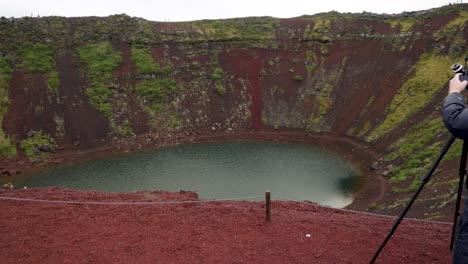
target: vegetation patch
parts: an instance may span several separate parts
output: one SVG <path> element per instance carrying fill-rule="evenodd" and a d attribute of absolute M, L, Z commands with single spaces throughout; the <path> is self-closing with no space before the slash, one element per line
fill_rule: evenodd
<path fill-rule="evenodd" d="M 384 157 L 386 161 L 393 161 L 400 164 L 390 170 L 391 177 L 390 182 L 395 183 L 404 181 L 413 176 L 414 178 L 407 188 L 393 188 L 392 192 L 410 192 L 415 190 L 421 183 L 421 177 L 425 174 L 441 151 L 442 147 L 444 141 L 437 141 L 433 143 L 435 138 L 440 138 L 448 134 L 440 117 L 433 119 L 427 119 L 411 128 L 404 136 L 390 147 L 394 150 Z M 451 160 L 458 157 L 461 151 L 462 142 L 458 140 L 450 149 L 442 161 L 443 162 Z"/>
<path fill-rule="evenodd" d="M 22 57 L 22 68 L 31 73 L 47 73 L 52 72 L 55 68 L 54 51 L 52 46 L 39 43 L 23 48 L 21 53 Z"/>
<path fill-rule="evenodd" d="M 358 128 L 354 126 L 351 127 L 347 133 L 347 135 L 351 136 L 355 136 L 357 133 L 357 137 L 359 138 L 363 138 L 368 132 L 372 126 L 372 125 L 370 121 L 366 121 L 363 127 L 357 132 L 358 130 Z M 368 112 L 370 105 L 375 101 L 375 97 L 373 96 L 371 96 L 363 109 L 360 113 L 358 119 L 357 118 L 358 121 L 361 120 L 364 115 Z"/>
<path fill-rule="evenodd" d="M 150 53 L 149 49 L 147 46 L 137 45 L 133 45 L 131 50 L 132 58 L 136 65 L 137 71 L 137 72 L 141 74 L 154 73 L 157 71 L 157 68 Z"/>
<path fill-rule="evenodd" d="M 275 37 L 275 32 L 279 23 L 278 19 L 266 17 L 248 17 L 250 18 L 215 20 L 205 20 L 190 22 L 190 24 L 184 23 L 178 23 L 180 30 L 173 32 L 184 41 L 216 40 L 217 41 L 235 41 L 246 47 L 269 47 L 276 46 Z M 168 34 L 166 39 L 174 39 L 174 34 L 170 35 Z M 187 35 L 188 28 L 191 32 Z"/>
<path fill-rule="evenodd" d="M 452 36 L 456 36 L 460 34 L 460 33 L 463 34 L 463 30 L 468 19 L 468 12 L 466 11 L 460 11 L 458 17 L 448 23 L 446 26 L 439 30 L 433 33 L 434 38 L 436 41 L 440 40 L 445 37 L 451 38 Z"/>
<path fill-rule="evenodd" d="M 307 121 L 306 130 L 316 132 L 325 132 L 327 129 L 320 125 L 323 124 L 324 117 L 328 111 L 333 102 L 332 95 L 333 89 L 337 84 L 340 79 L 344 67 L 346 62 L 346 57 L 342 59 L 342 63 L 330 69 L 330 72 L 327 72 L 323 67 L 317 76 L 318 80 L 316 85 L 311 92 L 306 92 L 315 96 L 315 99 L 317 107 L 315 112 L 310 115 Z"/>
<path fill-rule="evenodd" d="M 9 82 L 11 78 L 12 70 L 11 65 L 7 58 L 3 57 L 0 57 L 0 122 L 2 117 L 6 114 L 9 104 L 8 92 L 9 86 Z M 1 130 L 1 125 L 0 128 Z"/>
<path fill-rule="evenodd" d="M 59 74 L 56 69 L 55 62 L 55 55 L 54 50 L 52 46 L 40 43 L 24 47 L 21 52 L 22 63 L 21 66 L 26 72 L 33 73 L 38 73 L 45 74 L 47 78 L 47 84 L 49 89 L 55 93 L 58 93 L 59 84 L 60 82 L 59 78 Z"/>
<path fill-rule="evenodd" d="M 413 17 L 403 17 L 405 18 L 401 18 L 389 21 L 388 23 L 390 24 L 392 28 L 396 28 L 398 27 L 400 28 L 400 32 L 408 32 L 413 26 L 416 22 L 417 20 Z"/>
<path fill-rule="evenodd" d="M 54 120 L 56 124 L 56 137 L 62 139 L 65 135 L 65 130 L 64 121 L 63 117 L 61 117 L 57 115 L 55 115 Z"/>
<path fill-rule="evenodd" d="M 222 81 L 224 74 L 223 70 L 219 67 L 216 67 L 213 71 L 211 77 L 211 78 L 215 83 L 215 90 L 218 95 L 223 96 L 225 95 L 226 89 L 222 83 Z"/>
<path fill-rule="evenodd" d="M 434 38 L 437 42 L 442 40 L 449 45 L 449 51 L 453 52 L 454 51 L 466 51 L 466 39 L 464 34 L 465 30 L 466 21 L 468 20 L 468 11 L 459 11 L 459 16 L 448 23 L 445 27 L 440 30 L 433 33 Z"/>
<path fill-rule="evenodd" d="M 58 72 L 54 70 L 55 71 L 50 72 L 48 76 L 48 80 L 47 82 L 48 88 L 52 91 L 57 94 L 58 92 L 60 83 L 59 74 Z"/>
<path fill-rule="evenodd" d="M 327 112 L 332 103 L 331 98 L 331 93 L 334 87 L 330 84 L 325 84 L 322 88 L 322 89 L 321 93 L 316 96 L 316 102 L 318 105 L 318 113 L 309 117 L 307 123 L 307 131 L 311 131 L 319 132 L 323 130 L 319 126 L 324 116 Z"/>
<path fill-rule="evenodd" d="M 9 103 L 8 92 L 9 86 L 9 82 L 11 78 L 12 69 L 9 60 L 5 57 L 0 57 L 0 157 L 15 158 L 17 153 L 15 146 L 12 142 L 11 138 L 8 137 L 2 129 L 3 117 L 6 113 L 8 109 Z"/>
<path fill-rule="evenodd" d="M 119 52 L 114 50 L 110 42 L 105 41 L 84 46 L 77 49 L 81 61 L 85 63 L 87 67 L 87 73 L 91 81 L 91 85 L 87 90 L 87 94 L 91 102 L 106 118 L 110 118 L 112 115 L 112 92 L 109 88 L 109 84 L 113 78 L 112 73 L 122 61 L 122 54 Z"/>
<path fill-rule="evenodd" d="M 223 96 L 224 96 L 226 92 L 226 88 L 221 84 L 216 84 L 215 86 L 215 90 L 218 95 Z"/>
<path fill-rule="evenodd" d="M 305 40 L 317 40 L 323 42 L 327 42 L 331 41 L 332 37 L 331 19 L 326 17 L 314 17 L 310 19 L 315 22 L 315 23 L 312 28 L 308 25 L 307 25 L 305 30 L 304 30 L 302 38 Z"/>
<path fill-rule="evenodd" d="M 112 131 L 113 131 L 117 134 L 123 136 L 130 136 L 134 134 L 132 125 L 128 119 L 126 119 L 119 125 L 118 126 L 115 122 L 111 123 Z"/>
<path fill-rule="evenodd" d="M 371 122 L 369 121 L 367 121 L 364 125 L 364 127 L 359 131 L 358 136 L 360 138 L 361 138 L 370 130 L 371 126 Z"/>
<path fill-rule="evenodd" d="M 452 75 L 447 65 L 451 65 L 452 59 L 447 56 L 441 56 L 433 54 L 425 54 L 420 57 L 419 62 L 410 70 L 415 74 L 405 82 L 399 91 L 394 97 L 390 105 L 386 110 L 387 114 L 385 119 L 365 140 L 369 142 L 375 140 L 389 132 L 417 112 L 425 107 L 432 97 L 443 87 L 446 82 Z"/>
<path fill-rule="evenodd" d="M 311 72 L 312 72 L 317 65 L 317 59 L 314 51 L 309 50 L 307 51 L 306 52 L 306 60 L 305 65 L 308 76 L 310 77 Z"/>
<path fill-rule="evenodd" d="M 153 113 L 161 111 L 163 108 L 163 100 L 177 90 L 177 86 L 175 81 L 170 79 L 156 79 L 154 80 L 143 80 L 137 83 L 136 87 L 136 91 L 138 96 L 145 106 L 145 108 L 148 112 Z"/>
<path fill-rule="evenodd" d="M 28 138 L 21 141 L 20 143 L 21 147 L 29 159 L 34 162 L 43 161 L 48 157 L 49 153 L 55 151 L 57 146 L 55 142 L 51 136 L 44 134 L 40 131 L 32 131 L 28 134 Z"/>
<path fill-rule="evenodd" d="M 107 41 L 100 42 L 86 45 L 77 49 L 80 59 L 86 64 L 88 71 L 88 75 L 93 83 L 101 83 L 106 82 L 112 79 L 112 73 L 118 66 L 122 61 L 122 56 L 121 52 L 114 50 L 111 43 Z"/>
<path fill-rule="evenodd" d="M 150 114 L 149 126 L 153 129 L 157 127 L 157 121 L 158 117 L 157 114 L 165 109 L 165 99 L 177 90 L 177 86 L 174 80 L 167 78 L 154 78 L 154 76 L 144 76 L 144 78 L 136 83 L 136 93 L 146 112 Z M 138 74 L 163 74 L 167 75 L 173 71 L 172 67 L 166 67 L 162 68 L 159 64 L 155 63 L 151 55 L 150 51 L 146 46 L 138 45 L 132 45 L 132 58 L 135 62 Z M 129 122 L 127 120 L 121 127 L 117 129 L 118 133 L 125 135 L 131 135 L 133 131 Z"/>
<path fill-rule="evenodd" d="M 293 77 L 294 80 L 300 82 L 304 80 L 304 78 L 302 76 L 298 75 L 297 75 Z"/>
<path fill-rule="evenodd" d="M 15 158 L 17 154 L 15 145 L 9 137 L 5 135 L 4 131 L 1 128 L 0 130 L 0 157 L 13 158 Z"/>

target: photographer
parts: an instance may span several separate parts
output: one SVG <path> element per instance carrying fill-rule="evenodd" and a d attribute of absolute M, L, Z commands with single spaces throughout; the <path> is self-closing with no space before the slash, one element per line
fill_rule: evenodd
<path fill-rule="evenodd" d="M 465 78 L 462 82 L 460 79 L 464 77 L 461 73 L 457 73 L 453 79 L 451 79 L 449 86 L 449 95 L 445 98 L 442 111 L 442 116 L 444 123 L 447 128 L 454 136 L 463 140 L 468 140 L 468 109 L 465 108 L 465 100 L 461 93 L 467 86 L 468 82 Z M 465 200 L 465 208 L 461 220 L 458 224 L 455 238 L 453 258 L 453 263 L 468 263 L 468 196 Z"/>

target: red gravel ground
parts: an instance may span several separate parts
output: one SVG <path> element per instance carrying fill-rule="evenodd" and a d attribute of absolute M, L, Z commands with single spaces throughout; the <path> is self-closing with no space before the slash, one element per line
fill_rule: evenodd
<path fill-rule="evenodd" d="M 7 263 L 368 263 L 392 226 L 395 219 L 323 207 L 310 203 L 301 203 L 273 201 L 272 206 L 272 223 L 266 224 L 264 203 L 243 201 L 140 205 L 116 204 L 71 204 L 5 200 L 0 198 L 0 263 Z M 450 263 L 451 257 L 448 249 L 451 232 L 451 224 L 404 220 L 384 249 L 376 263 Z M 197 195 L 191 192 L 169 193 L 165 192 L 105 193 L 89 191 L 76 191 L 53 188 L 13 190 L 0 190 L 0 197 L 11 197 L 50 200 L 99 202 L 124 202 L 197 201 Z"/>

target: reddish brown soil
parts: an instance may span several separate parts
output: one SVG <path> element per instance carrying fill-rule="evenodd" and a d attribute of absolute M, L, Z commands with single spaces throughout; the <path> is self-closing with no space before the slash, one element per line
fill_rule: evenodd
<path fill-rule="evenodd" d="M 272 222 L 266 224 L 264 203 L 242 201 L 139 205 L 112 205 L 72 204 L 6 200 L 0 199 L 1 212 L 0 219 L 0 258 L 2 263 L 368 263 L 393 224 L 394 218 L 383 217 L 322 207 L 309 203 L 297 203 L 273 201 L 272 206 Z M 404 220 L 379 257 L 377 263 L 449 263 L 451 258 L 448 248 L 450 239 L 451 225 L 446 224 Z M 171 193 L 160 192 L 118 193 L 111 194 L 88 191 L 73 191 L 54 188 L 45 189 L 11 190 L 0 191 L 0 197 L 10 197 L 52 200 L 100 202 L 128 202 L 195 201 L 197 196 L 192 192 Z"/>

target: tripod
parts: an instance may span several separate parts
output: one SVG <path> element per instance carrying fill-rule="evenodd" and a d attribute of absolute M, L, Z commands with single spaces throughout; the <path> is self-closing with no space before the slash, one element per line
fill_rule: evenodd
<path fill-rule="evenodd" d="M 414 194 L 412 198 L 393 226 L 391 230 L 375 254 L 370 262 L 371 264 L 374 263 L 380 253 L 401 222 L 408 211 L 425 185 L 429 180 L 438 165 L 453 143 L 455 138 L 452 134 L 442 149 L 442 150 L 438 157 L 435 161 L 432 166 L 426 174 L 422 179 L 422 183 Z M 455 232 L 457 223 L 458 216 L 460 215 L 460 205 L 463 188 L 464 177 L 467 173 L 466 166 L 467 162 L 468 146 L 468 142 L 464 140 L 459 170 L 459 180 L 457 197 L 454 220 L 453 225 L 452 233 L 451 237 L 450 250 L 452 250 L 455 236 Z"/>

